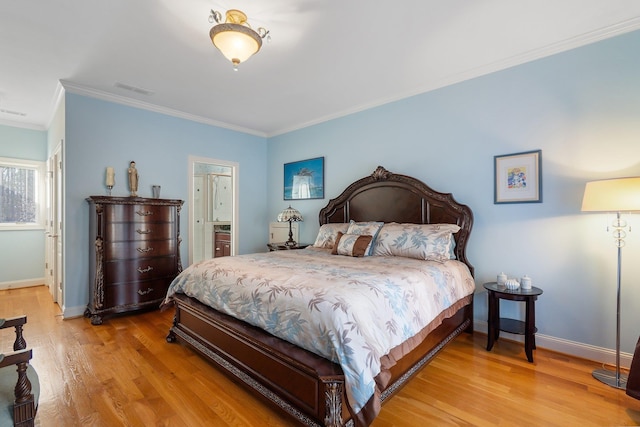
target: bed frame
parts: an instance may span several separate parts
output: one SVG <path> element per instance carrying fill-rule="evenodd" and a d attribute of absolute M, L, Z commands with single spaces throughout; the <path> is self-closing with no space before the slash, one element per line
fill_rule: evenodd
<path fill-rule="evenodd" d="M 191 347 L 257 396 L 263 399 L 304 425 L 333 427 L 356 424 L 349 410 L 344 389 L 344 377 L 340 366 L 234 318 L 216 311 L 183 294 L 176 294 L 174 298 L 176 314 L 166 341 L 173 342 L 178 341 Z M 466 258 L 466 247 L 473 221 L 471 209 L 455 201 L 451 194 L 437 192 L 415 178 L 390 172 L 379 166 L 372 174 L 353 183 L 321 210 L 319 216 L 320 224 L 356 221 L 376 221 L 425 224 L 432 223 L 456 223 L 462 228 L 455 234 L 457 259 L 467 264 L 473 275 L 473 268 Z M 382 402 L 390 397 L 450 341 L 463 331 L 473 332 L 473 296 L 469 302 L 445 320 L 427 336 L 425 340 L 390 369 L 391 379 L 387 388 L 381 394 Z"/>

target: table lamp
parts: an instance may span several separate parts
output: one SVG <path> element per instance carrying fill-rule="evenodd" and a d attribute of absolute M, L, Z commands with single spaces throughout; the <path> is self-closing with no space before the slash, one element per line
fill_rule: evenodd
<path fill-rule="evenodd" d="M 293 240 L 292 226 L 291 223 L 294 222 L 303 222 L 303 217 L 299 211 L 290 206 L 285 209 L 278 215 L 277 220 L 279 222 L 289 222 L 289 238 L 284 244 L 289 247 L 293 247 L 297 246 L 297 242 Z"/>

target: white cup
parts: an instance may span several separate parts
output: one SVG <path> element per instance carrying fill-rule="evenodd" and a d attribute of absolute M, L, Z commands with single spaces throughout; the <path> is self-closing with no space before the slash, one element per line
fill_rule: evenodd
<path fill-rule="evenodd" d="M 522 277 L 520 281 L 521 287 L 523 289 L 531 289 L 532 287 L 532 282 L 531 278 L 526 275 Z"/>

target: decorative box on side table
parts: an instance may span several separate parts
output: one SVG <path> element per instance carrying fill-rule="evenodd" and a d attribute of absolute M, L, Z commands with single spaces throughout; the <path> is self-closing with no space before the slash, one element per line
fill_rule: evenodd
<path fill-rule="evenodd" d="M 498 340 L 500 331 L 523 335 L 525 336 L 525 350 L 528 361 L 533 363 L 533 355 L 532 351 L 536 348 L 535 341 L 535 334 L 538 330 L 535 326 L 535 302 L 538 296 L 543 293 L 542 289 L 535 287 L 528 289 L 519 288 L 514 290 L 507 289 L 505 285 L 499 285 L 495 282 L 484 283 L 483 287 L 488 291 L 488 335 L 487 352 L 492 349 L 494 342 Z M 500 318 L 500 299 L 525 302 L 526 308 L 525 321 L 516 320 L 512 319 Z"/>

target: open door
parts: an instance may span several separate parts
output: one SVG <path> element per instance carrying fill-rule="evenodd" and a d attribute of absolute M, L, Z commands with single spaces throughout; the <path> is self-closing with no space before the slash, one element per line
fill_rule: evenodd
<path fill-rule="evenodd" d="M 189 265 L 196 262 L 215 257 L 232 255 L 236 254 L 238 238 L 238 197 L 237 190 L 239 170 L 239 164 L 234 162 L 193 156 L 189 156 L 189 200 L 188 209 L 190 213 L 189 218 Z"/>
<path fill-rule="evenodd" d="M 46 252 L 45 275 L 50 292 L 54 302 L 61 306 L 63 301 L 62 288 L 62 234 L 61 230 L 62 220 L 62 166 L 61 146 L 58 146 L 47 162 L 47 221 L 45 233 L 46 233 Z"/>

